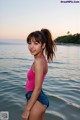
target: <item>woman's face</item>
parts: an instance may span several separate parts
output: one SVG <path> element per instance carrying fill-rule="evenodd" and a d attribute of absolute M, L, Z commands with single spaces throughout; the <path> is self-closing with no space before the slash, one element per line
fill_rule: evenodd
<path fill-rule="evenodd" d="M 28 44 L 28 48 L 31 53 L 31 54 L 35 56 L 43 53 L 43 49 L 45 48 L 45 44 L 42 45 L 40 41 L 40 43 L 35 40 L 35 38 L 32 38 L 30 42 Z"/>

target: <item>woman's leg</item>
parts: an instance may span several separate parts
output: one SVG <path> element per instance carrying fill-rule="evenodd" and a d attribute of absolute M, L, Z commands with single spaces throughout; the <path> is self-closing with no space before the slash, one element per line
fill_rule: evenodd
<path fill-rule="evenodd" d="M 32 108 L 30 112 L 29 120 L 44 120 L 44 118 L 43 118 L 46 110 L 46 106 L 45 106 L 41 103 L 38 101 L 36 101 L 36 102 Z"/>
<path fill-rule="evenodd" d="M 45 111 L 42 116 L 42 119 L 40 120 L 45 120 Z"/>

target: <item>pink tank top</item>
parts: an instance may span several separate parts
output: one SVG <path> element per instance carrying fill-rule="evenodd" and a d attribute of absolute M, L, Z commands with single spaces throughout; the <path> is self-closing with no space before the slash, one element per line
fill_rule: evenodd
<path fill-rule="evenodd" d="M 35 73 L 32 69 L 32 65 L 31 67 L 27 74 L 27 78 L 28 80 L 26 82 L 26 89 L 25 87 L 26 92 L 31 91 L 33 91 L 35 86 Z M 47 73 L 43 74 L 42 81 L 44 81 L 44 78 L 46 74 Z"/>

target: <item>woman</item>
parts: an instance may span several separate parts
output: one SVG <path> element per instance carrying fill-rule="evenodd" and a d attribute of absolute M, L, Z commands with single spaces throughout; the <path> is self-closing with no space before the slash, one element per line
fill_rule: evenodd
<path fill-rule="evenodd" d="M 50 31 L 47 29 L 43 29 L 40 31 L 35 31 L 29 34 L 27 38 L 28 48 L 31 53 L 34 57 L 34 60 L 32 65 L 30 69 L 27 74 L 28 79 L 26 83 L 26 96 L 27 100 L 25 105 L 23 114 L 22 115 L 22 119 L 25 120 L 44 120 L 44 115 L 46 110 L 49 105 L 49 101 L 47 97 L 44 93 L 42 89 L 42 85 L 45 77 L 48 71 L 48 62 L 52 61 L 53 59 L 54 54 L 55 56 L 55 44 L 53 40 L 52 41 L 52 37 Z M 45 56 L 44 54 L 45 51 Z"/>

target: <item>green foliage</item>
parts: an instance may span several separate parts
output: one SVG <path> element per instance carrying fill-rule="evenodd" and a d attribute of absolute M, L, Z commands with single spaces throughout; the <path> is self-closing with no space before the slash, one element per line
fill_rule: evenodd
<path fill-rule="evenodd" d="M 78 33 L 73 35 L 69 34 L 64 36 L 61 36 L 55 39 L 55 41 L 58 43 L 62 43 L 60 44 L 65 43 L 69 43 L 80 44 L 80 34 Z"/>

